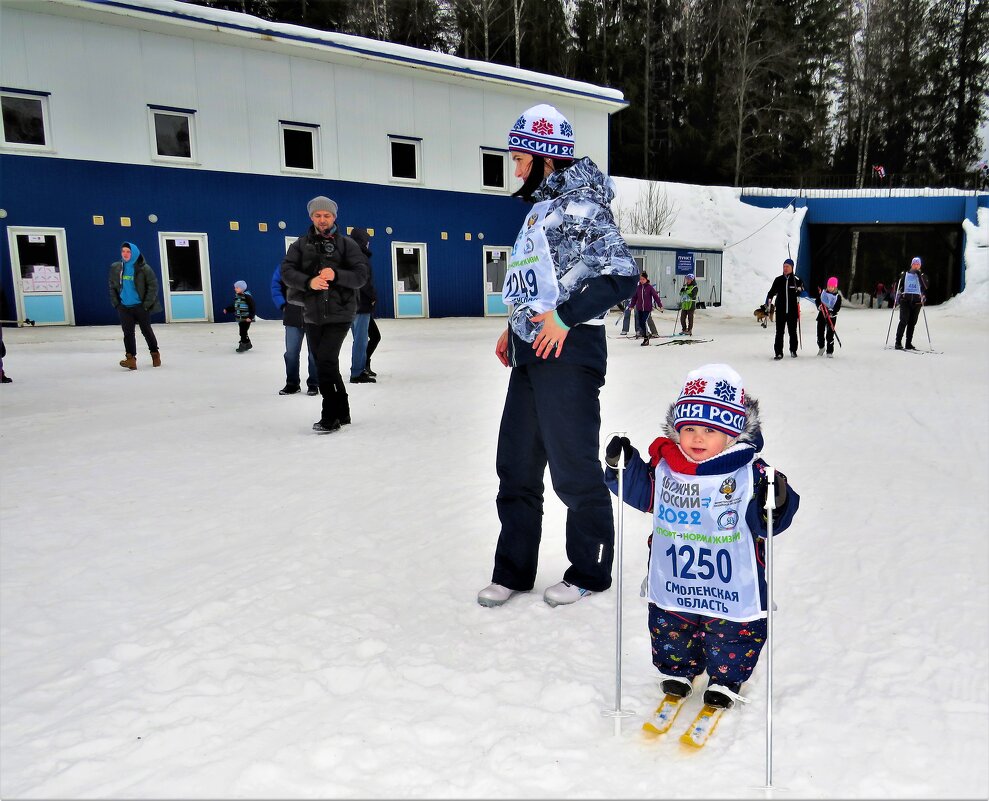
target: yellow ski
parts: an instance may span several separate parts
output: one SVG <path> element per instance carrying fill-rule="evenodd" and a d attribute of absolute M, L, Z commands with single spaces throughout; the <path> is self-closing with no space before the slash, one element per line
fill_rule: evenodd
<path fill-rule="evenodd" d="M 686 698 L 670 694 L 666 694 L 651 718 L 642 724 L 642 730 L 646 733 L 652 735 L 660 735 L 665 733 L 670 729 L 683 705 Z"/>
<path fill-rule="evenodd" d="M 726 709 L 708 705 L 704 705 L 680 740 L 684 744 L 699 748 L 704 746 L 716 727 Z"/>

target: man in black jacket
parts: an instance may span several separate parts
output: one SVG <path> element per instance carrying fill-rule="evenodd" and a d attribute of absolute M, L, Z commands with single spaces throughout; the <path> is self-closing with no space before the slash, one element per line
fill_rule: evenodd
<path fill-rule="evenodd" d="M 918 257 L 914 257 L 911 262 L 910 269 L 901 274 L 897 282 L 897 301 L 900 306 L 900 314 L 896 334 L 895 349 L 905 349 L 902 343 L 904 332 L 906 333 L 906 341 L 905 350 L 916 350 L 912 343 L 913 334 L 928 290 L 929 283 L 922 269 L 922 260 Z"/>
<path fill-rule="evenodd" d="M 799 295 L 805 290 L 802 280 L 794 274 L 794 262 L 788 258 L 783 262 L 783 273 L 775 279 L 766 298 L 767 305 L 773 300 L 775 307 L 776 334 L 774 351 L 776 360 L 783 359 L 783 341 L 785 328 L 789 329 L 789 347 L 791 357 L 796 358 L 798 343 L 797 329 L 799 313 L 798 307 Z"/>
<path fill-rule="evenodd" d="M 317 363 L 322 404 L 321 418 L 312 426 L 316 433 L 330 433 L 351 422 L 349 400 L 339 367 L 340 349 L 357 311 L 358 290 L 367 282 L 369 273 L 368 261 L 357 244 L 336 227 L 337 203 L 324 196 L 318 196 L 308 202 L 307 210 L 313 223 L 307 232 L 290 246 L 281 266 L 282 277 L 288 288 L 290 303 L 301 298 L 307 337 Z"/>

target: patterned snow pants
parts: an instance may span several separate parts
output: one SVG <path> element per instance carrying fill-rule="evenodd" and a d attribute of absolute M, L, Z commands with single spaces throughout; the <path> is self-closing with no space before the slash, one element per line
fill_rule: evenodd
<path fill-rule="evenodd" d="M 750 677 L 766 639 L 766 619 L 761 619 L 742 623 L 693 614 L 669 612 L 649 603 L 649 626 L 652 645 L 653 664 L 664 674 L 692 679 L 706 670 L 712 680 L 720 684 L 745 682 Z"/>

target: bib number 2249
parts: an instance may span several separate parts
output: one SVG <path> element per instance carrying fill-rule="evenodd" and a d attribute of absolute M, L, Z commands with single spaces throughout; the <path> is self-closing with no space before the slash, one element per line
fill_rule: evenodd
<path fill-rule="evenodd" d="M 507 277 L 508 296 L 511 298 L 529 299 L 537 297 L 539 293 L 538 288 L 538 284 L 535 271 L 531 269 L 523 271 L 519 270 L 510 273 Z"/>

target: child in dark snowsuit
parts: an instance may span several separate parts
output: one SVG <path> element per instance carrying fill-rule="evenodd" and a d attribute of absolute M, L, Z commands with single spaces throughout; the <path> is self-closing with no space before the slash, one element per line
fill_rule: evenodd
<path fill-rule="evenodd" d="M 606 449 L 606 483 L 616 493 L 618 459 L 625 456 L 624 503 L 653 515 L 648 578 L 649 622 L 653 657 L 664 693 L 686 698 L 692 691 L 694 678 L 706 671 L 710 678 L 703 702 L 728 709 L 739 698 L 740 685 L 751 676 L 766 638 L 766 592 L 764 566 L 768 480 L 766 463 L 756 456 L 763 447 L 757 400 L 745 394 L 740 376 L 726 364 L 709 364 L 689 373 L 679 399 L 668 408 L 664 435 L 649 446 L 649 460 L 644 462 L 627 438 L 614 437 Z M 800 501 L 783 474 L 776 472 L 774 502 L 774 535 L 788 528 Z"/>
<path fill-rule="evenodd" d="M 255 314 L 255 303 L 251 294 L 247 289 L 246 281 L 240 280 L 234 283 L 235 297 L 233 303 L 221 310 L 225 313 L 233 312 L 239 324 L 240 341 L 236 352 L 241 353 L 253 348 L 248 333 Z"/>

